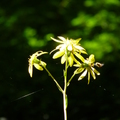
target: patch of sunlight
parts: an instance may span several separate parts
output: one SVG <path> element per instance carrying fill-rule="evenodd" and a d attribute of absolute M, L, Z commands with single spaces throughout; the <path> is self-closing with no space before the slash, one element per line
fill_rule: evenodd
<path fill-rule="evenodd" d="M 37 38 L 31 38 L 28 40 L 28 44 L 32 47 L 42 47 L 46 45 L 46 41 L 42 40 L 37 40 Z"/>
<path fill-rule="evenodd" d="M 112 23 L 110 24 L 109 25 L 110 30 L 115 30 L 117 28 L 117 24 Z"/>
<path fill-rule="evenodd" d="M 105 43 L 104 45 L 105 47 L 104 51 L 106 51 L 106 53 L 110 53 L 113 49 L 113 48 L 109 43 Z"/>
<path fill-rule="evenodd" d="M 71 23 L 73 26 L 84 25 L 86 25 L 86 27 L 90 27 L 91 28 L 97 25 L 95 24 L 98 24 L 98 19 L 96 19 L 96 16 L 94 16 L 88 15 L 82 12 L 80 12 L 77 17 L 72 20 Z"/>
<path fill-rule="evenodd" d="M 36 30 L 32 28 L 29 27 L 25 29 L 24 32 L 24 36 L 27 38 L 32 37 L 36 35 Z"/>
<path fill-rule="evenodd" d="M 83 48 L 87 48 L 86 49 L 89 54 L 94 54 L 97 60 L 98 58 L 98 60 L 102 59 L 103 55 L 104 55 L 102 51 L 102 49 L 99 43 L 95 41 L 91 41 L 88 40 L 84 41 L 82 45 L 85 47 Z"/>
<path fill-rule="evenodd" d="M 90 7 L 93 6 L 94 2 L 93 0 L 86 0 L 84 3 L 84 4 L 86 7 Z"/>
<path fill-rule="evenodd" d="M 102 44 L 105 46 L 105 50 L 108 52 L 110 52 L 114 49 L 119 49 L 120 48 L 120 44 L 118 36 L 113 35 L 115 34 L 109 33 L 103 33 L 99 35 L 97 35 L 99 36 L 95 38 L 98 39 L 101 43 Z"/>
<path fill-rule="evenodd" d="M 83 42 L 84 46 L 83 44 L 84 48 L 90 49 L 93 48 L 93 49 L 98 48 L 98 43 L 93 41 L 91 41 L 87 40 Z"/>
<path fill-rule="evenodd" d="M 35 29 L 28 27 L 24 30 L 24 35 L 26 38 L 29 45 L 29 46 L 34 47 L 42 47 L 46 45 L 46 40 L 42 39 L 44 40 L 40 39 L 39 39 L 35 36 L 37 36 L 37 33 Z M 48 38 L 50 35 L 49 33 L 49 36 L 47 35 Z"/>
<path fill-rule="evenodd" d="M 102 21 L 107 18 L 108 18 L 109 13 L 108 12 L 108 11 L 104 9 L 102 10 L 95 15 L 96 17 L 96 19 L 98 19 Z"/>
<path fill-rule="evenodd" d="M 89 27 L 94 28 L 92 27 L 96 26 L 97 22 L 97 19 L 94 17 L 89 17 L 89 19 L 87 19 L 86 24 L 87 22 L 86 26 Z"/>
<path fill-rule="evenodd" d="M 80 18 L 78 17 L 76 18 L 74 18 L 71 22 L 72 25 L 74 26 L 78 26 L 80 23 Z"/>
<path fill-rule="evenodd" d="M 81 12 L 80 12 L 78 16 L 71 21 L 71 23 L 73 26 L 77 26 L 83 23 L 84 21 L 85 23 L 85 21 L 87 18 L 86 19 L 87 15 L 85 13 Z"/>
<path fill-rule="evenodd" d="M 46 40 L 49 41 L 51 40 L 51 37 L 54 37 L 54 34 L 50 33 L 48 34 L 46 34 L 45 37 Z"/>
<path fill-rule="evenodd" d="M 103 50 L 102 51 L 106 53 L 110 53 L 113 49 L 111 43 L 111 39 L 112 35 L 108 33 L 101 33 L 103 34 L 98 34 L 100 35 L 96 36 L 95 40 L 98 41 L 98 42 L 101 46 L 102 48 L 103 46 Z"/>
<path fill-rule="evenodd" d="M 109 40 L 109 39 L 111 35 L 107 33 L 101 33 L 103 34 L 99 34 L 96 39 L 98 38 L 102 43 L 104 43 Z"/>
<path fill-rule="evenodd" d="M 118 5 L 120 6 L 120 1 L 118 0 L 105 0 L 106 5 L 107 4 L 111 4 Z"/>

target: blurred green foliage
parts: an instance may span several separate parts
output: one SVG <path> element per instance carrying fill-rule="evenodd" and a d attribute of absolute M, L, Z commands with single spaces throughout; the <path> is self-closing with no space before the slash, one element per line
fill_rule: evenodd
<path fill-rule="evenodd" d="M 52 120 L 56 119 L 61 120 L 63 119 L 62 106 L 62 97 L 55 85 L 47 74 L 47 73 L 34 70 L 33 78 L 31 80 L 27 71 L 28 67 L 28 57 L 32 54 L 38 50 L 51 51 L 57 45 L 49 38 L 52 37 L 62 36 L 75 39 L 82 38 L 81 45 L 86 49 L 89 54 L 95 54 L 96 60 L 105 64 L 105 66 L 99 70 L 97 70 L 101 72 L 101 76 L 97 77 L 97 81 L 91 82 L 89 86 L 87 84 L 87 78 L 79 82 L 77 80 L 78 76 L 74 78 L 68 90 L 68 97 L 69 101 L 68 108 L 68 120 L 91 120 L 89 119 L 98 120 L 119 120 L 120 118 L 119 105 L 120 107 L 120 93 L 119 95 L 120 87 L 120 78 L 119 74 L 120 60 L 120 14 L 119 10 L 120 8 L 120 0 L 82 0 L 84 1 L 76 0 L 36 0 L 32 1 L 26 0 L 14 0 L 10 1 L 6 0 L 0 0 L 0 56 L 1 54 L 0 67 L 0 120 L 3 116 L 9 120 L 33 120 L 37 119 L 44 120 Z M 62 74 L 63 70 L 63 66 L 59 64 L 60 60 L 52 60 L 50 55 L 43 58 L 48 64 L 48 68 L 55 76 L 55 77 L 62 86 L 63 82 L 63 78 Z M 37 90 L 39 89 L 42 90 L 22 99 L 16 100 L 18 98 L 25 95 Z M 73 70 L 71 69 L 68 77 L 72 74 Z"/>

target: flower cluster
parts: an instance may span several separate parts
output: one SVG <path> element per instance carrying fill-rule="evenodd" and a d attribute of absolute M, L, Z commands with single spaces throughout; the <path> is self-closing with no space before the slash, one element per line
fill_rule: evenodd
<path fill-rule="evenodd" d="M 98 76 L 99 75 L 101 74 L 93 67 L 97 64 L 93 62 L 95 62 L 95 59 L 93 54 L 92 54 L 89 56 L 90 57 L 85 60 L 84 61 L 81 65 L 81 63 L 73 65 L 77 67 L 78 67 L 74 72 L 75 74 L 79 74 L 79 73 L 83 72 L 78 79 L 78 80 L 82 80 L 86 75 L 88 71 L 88 85 L 90 81 L 90 73 L 92 75 L 93 79 L 96 79 L 95 72 Z"/>
<path fill-rule="evenodd" d="M 79 76 L 78 80 L 82 80 L 87 74 L 88 72 L 88 85 L 90 81 L 90 74 L 92 75 L 93 79 L 96 79 L 95 72 L 98 76 L 99 75 L 101 74 L 93 67 L 95 66 L 99 67 L 103 66 L 103 64 L 96 62 L 95 64 L 95 59 L 93 54 L 90 55 L 89 58 L 85 59 L 84 58 L 82 55 L 83 54 L 87 54 L 86 49 L 81 46 L 79 42 L 80 42 L 81 38 L 75 40 L 73 39 L 68 39 L 67 37 L 67 39 L 61 36 L 58 36 L 59 39 L 54 39 L 56 38 L 51 37 L 52 40 L 60 44 L 54 49 L 49 53 L 51 53 L 57 50 L 57 52 L 53 54 L 53 59 L 57 59 L 57 58 L 61 57 L 61 64 L 64 64 L 66 62 L 69 64 L 67 65 L 71 67 L 73 66 L 78 67 L 74 72 L 74 74 L 78 74 L 83 73 Z M 37 58 L 38 57 L 42 55 L 47 53 L 48 52 L 39 51 L 30 56 L 29 63 L 28 71 L 30 75 L 30 77 L 32 77 L 33 71 L 33 66 L 37 69 L 41 71 L 43 70 L 43 69 L 46 65 L 46 63 L 42 61 Z"/>
<path fill-rule="evenodd" d="M 96 79 L 96 75 L 94 74 L 100 75 L 100 74 L 94 67 L 94 66 L 98 67 L 102 67 L 104 65 L 98 62 L 95 62 L 95 58 L 93 54 L 92 54 L 87 58 L 85 59 L 82 54 L 87 54 L 86 50 L 83 48 L 79 42 L 80 42 L 81 38 L 77 39 L 76 40 L 72 39 L 65 38 L 61 36 L 58 36 L 58 39 L 51 37 L 51 39 L 59 44 L 56 48 L 51 51 L 50 54 L 55 51 L 58 51 L 53 54 L 53 59 L 56 59 L 61 57 L 61 64 L 64 64 L 65 62 L 65 69 L 63 70 L 64 82 L 64 87 L 62 88 L 55 78 L 53 76 L 49 71 L 46 66 L 47 64 L 43 61 L 40 59 L 38 59 L 38 57 L 44 54 L 48 54 L 46 53 L 48 52 L 38 51 L 30 56 L 29 61 L 28 59 L 29 63 L 28 71 L 30 75 L 31 78 L 33 74 L 33 66 L 37 69 L 41 71 L 46 70 L 46 71 L 51 78 L 52 78 L 58 88 L 63 95 L 63 104 L 64 116 L 64 120 L 67 120 L 67 109 L 68 101 L 66 91 L 67 91 L 67 87 L 69 86 L 71 81 L 76 74 L 80 74 L 78 80 L 82 80 L 87 74 L 88 72 L 88 85 L 90 82 L 90 75 L 94 78 L 92 79 Z M 77 67 L 73 74 L 70 78 L 71 79 L 67 79 L 68 68 L 73 66 L 76 67 Z"/>
<path fill-rule="evenodd" d="M 82 73 L 78 79 L 78 80 L 82 80 L 87 74 L 88 72 L 88 85 L 90 81 L 90 73 L 94 79 L 96 79 L 95 72 L 98 76 L 99 75 L 101 74 L 93 67 L 95 66 L 99 67 L 104 65 L 103 64 L 96 62 L 98 63 L 95 63 L 95 59 L 93 54 L 90 55 L 89 58 L 85 59 L 84 58 L 81 54 L 84 53 L 82 54 L 87 54 L 86 50 L 81 46 L 79 42 L 82 39 L 80 38 L 75 40 L 73 39 L 67 39 L 69 38 L 65 39 L 64 37 L 60 36 L 57 37 L 61 40 L 56 39 L 51 37 L 51 39 L 55 41 L 56 42 L 60 43 L 61 44 L 57 46 L 52 52 L 55 50 L 59 50 L 53 55 L 53 59 L 55 59 L 61 57 L 61 64 L 64 64 L 66 60 L 67 61 L 68 61 L 70 67 L 74 66 L 78 67 L 74 72 L 74 74 L 78 74 Z M 77 64 L 72 64 L 75 62 Z"/>
<path fill-rule="evenodd" d="M 60 50 L 58 51 L 53 55 L 53 59 L 55 59 L 61 57 L 61 64 L 64 64 L 66 60 L 69 62 L 70 67 L 72 67 L 73 64 L 75 60 L 76 63 L 77 62 L 77 58 L 76 60 L 75 56 L 81 60 L 82 61 L 84 61 L 84 59 L 81 54 L 82 53 L 87 54 L 85 50 L 81 45 L 80 47 L 79 41 L 82 39 L 80 38 L 76 40 L 70 39 L 69 41 L 68 37 L 66 40 L 64 37 L 60 36 L 57 37 L 61 40 L 58 40 L 54 38 L 51 37 L 51 39 L 55 41 L 56 42 L 60 43 L 60 45 L 59 45 L 52 51 L 56 50 Z"/>

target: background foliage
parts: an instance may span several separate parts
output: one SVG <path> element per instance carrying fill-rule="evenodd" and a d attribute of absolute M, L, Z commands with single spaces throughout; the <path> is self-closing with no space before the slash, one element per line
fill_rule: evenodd
<path fill-rule="evenodd" d="M 14 0 L 10 1 L 6 0 L 0 0 L 0 57 L 1 55 L 0 64 L 0 120 L 57 120 L 63 120 L 62 95 L 57 89 L 54 83 L 45 71 L 41 72 L 34 69 L 34 72 L 32 80 L 29 76 L 28 71 L 28 56 L 39 50 L 50 51 L 54 48 L 57 44 L 50 40 L 51 36 L 56 38 L 58 36 L 62 36 L 71 38 L 76 39 L 82 37 L 81 45 L 86 49 L 89 54 L 95 54 L 96 60 L 100 62 L 105 64 L 103 68 L 97 70 L 102 74 L 94 82 L 92 78 L 90 85 L 87 85 L 87 78 L 79 82 L 77 80 L 78 76 L 75 77 L 69 87 L 67 92 L 69 100 L 68 113 L 68 119 L 71 120 L 113 120 L 120 120 L 120 113 L 119 109 L 120 105 L 120 86 L 120 77 L 119 73 L 120 61 L 120 14 L 120 0 L 50 0 L 36 0 L 32 1 L 28 0 Z M 52 60 L 52 56 L 46 56 L 45 54 L 44 59 L 48 65 L 49 70 L 53 73 L 55 77 L 62 86 L 63 82 L 63 78 L 62 74 L 64 66 L 60 66 L 60 60 Z M 20 97 L 33 92 L 35 93 L 23 98 L 19 99 Z M 69 70 L 69 76 L 71 75 L 74 69 L 75 68 Z"/>

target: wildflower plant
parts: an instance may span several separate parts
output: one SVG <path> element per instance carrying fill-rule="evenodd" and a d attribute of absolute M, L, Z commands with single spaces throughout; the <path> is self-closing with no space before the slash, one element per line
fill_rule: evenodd
<path fill-rule="evenodd" d="M 41 71 L 46 70 L 46 71 L 48 74 L 53 80 L 62 94 L 63 96 L 63 104 L 64 120 L 67 120 L 67 110 L 68 102 L 67 93 L 66 95 L 67 88 L 70 84 L 71 81 L 75 75 L 79 74 L 78 81 L 81 80 L 88 74 L 88 85 L 90 82 L 90 75 L 94 78 L 92 79 L 96 79 L 96 78 L 95 74 L 100 75 L 100 73 L 93 67 L 101 67 L 104 65 L 98 62 L 95 62 L 95 59 L 94 54 L 92 54 L 87 58 L 86 59 L 81 55 L 83 54 L 87 54 L 86 50 L 81 45 L 79 42 L 80 42 L 81 38 L 75 40 L 73 39 L 67 39 L 61 36 L 58 36 L 59 39 L 56 39 L 51 37 L 51 39 L 59 44 L 56 48 L 51 51 L 50 53 L 51 55 L 54 51 L 55 53 L 53 55 L 53 59 L 56 59 L 61 57 L 61 64 L 65 64 L 65 67 L 63 71 L 64 81 L 64 87 L 62 88 L 57 81 L 46 67 L 48 65 L 45 62 L 40 59 L 38 59 L 38 57 L 42 57 L 42 55 L 46 54 L 49 52 L 38 51 L 32 55 L 30 56 L 29 60 L 29 64 L 28 71 L 30 75 L 31 78 L 33 74 L 33 66 L 37 69 Z M 73 74 L 70 78 L 70 79 L 67 78 L 68 70 L 69 67 L 77 67 Z M 56 51 L 58 52 L 55 52 Z"/>

